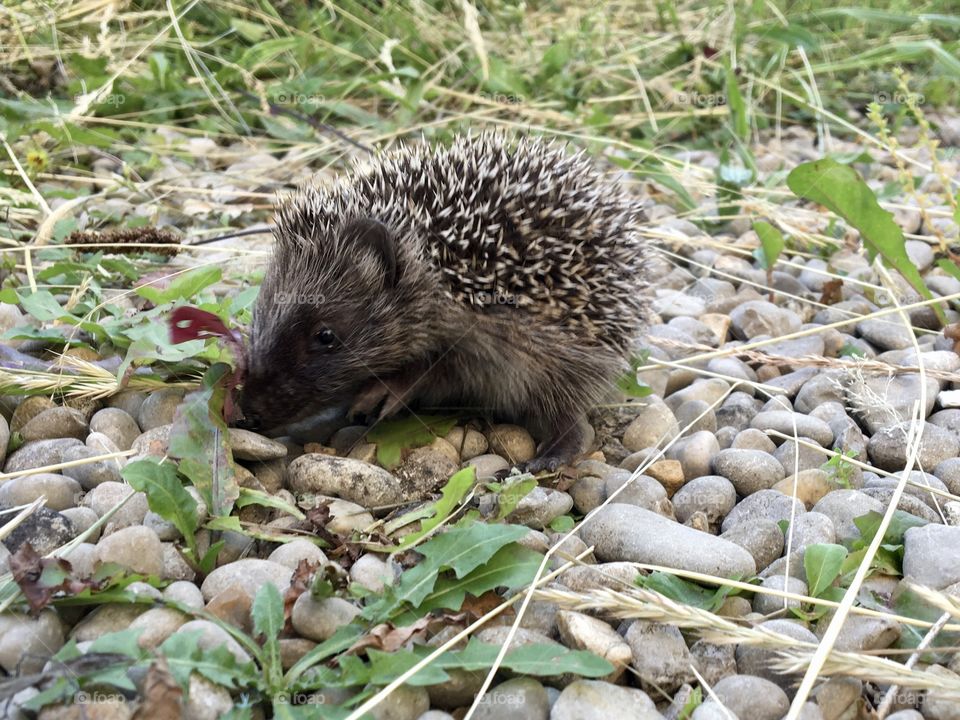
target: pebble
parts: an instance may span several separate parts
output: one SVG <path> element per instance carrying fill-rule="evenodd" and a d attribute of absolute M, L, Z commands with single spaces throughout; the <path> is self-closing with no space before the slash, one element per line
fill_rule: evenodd
<path fill-rule="evenodd" d="M 905 422 L 877 431 L 868 442 L 867 449 L 871 462 L 878 468 L 892 472 L 905 469 L 907 461 L 907 433 L 911 426 L 911 422 Z M 960 455 L 960 440 L 950 431 L 927 422 L 923 422 L 920 446 L 916 460 L 919 468 L 932 469 L 943 461 Z"/>
<path fill-rule="evenodd" d="M 184 699 L 183 716 L 190 720 L 216 720 L 230 711 L 234 708 L 234 701 L 228 689 L 212 682 L 195 671 L 190 676 L 188 682 L 188 690 Z"/>
<path fill-rule="evenodd" d="M 682 466 L 679 461 L 666 459 L 667 460 L 659 460 L 653 463 L 647 468 L 646 473 L 660 484 L 666 492 L 668 497 L 672 497 L 675 492 L 684 485 L 685 481 Z"/>
<path fill-rule="evenodd" d="M 556 615 L 556 625 L 559 637 L 566 647 L 577 650 L 587 650 L 605 659 L 613 665 L 614 671 L 603 679 L 609 682 L 615 682 L 623 675 L 633 656 L 629 640 L 626 640 L 609 625 L 600 619 L 582 613 L 569 611 L 558 611 Z"/>
<path fill-rule="evenodd" d="M 776 445 L 771 438 L 761 431 L 753 428 L 748 428 L 740 431 L 735 436 L 731 445 L 732 449 L 753 450 L 760 451 L 767 454 L 772 454 L 776 449 Z"/>
<path fill-rule="evenodd" d="M 0 485 L 0 504 L 8 507 L 28 504 L 42 496 L 46 498 L 45 505 L 49 509 L 57 511 L 75 507 L 79 501 L 81 493 L 81 487 L 74 479 L 51 473 L 38 473 L 32 475 L 20 476 L 4 481 Z"/>
<path fill-rule="evenodd" d="M 760 335 L 779 337 L 799 330 L 801 326 L 801 320 L 795 313 L 778 307 L 770 302 L 761 300 L 757 300 L 741 303 L 729 313 L 732 331 L 735 337 L 742 340 L 749 340 Z"/>
<path fill-rule="evenodd" d="M 40 555 L 45 555 L 60 547 L 76 536 L 76 531 L 69 519 L 57 512 L 41 506 L 36 509 L 9 532 L 3 540 L 3 544 L 11 554 L 15 554 L 24 544 L 29 542 L 35 551 Z"/>
<path fill-rule="evenodd" d="M 960 495 L 960 457 L 945 459 L 934 468 L 933 473 L 937 478 L 941 480 L 951 493 L 955 495 Z"/>
<path fill-rule="evenodd" d="M 537 486 L 521 499 L 517 506 L 506 518 L 507 522 L 523 525 L 536 529 L 542 529 L 546 527 L 557 518 L 569 512 L 573 507 L 573 498 L 567 493 L 552 489 Z"/>
<path fill-rule="evenodd" d="M 287 448 L 281 443 L 267 438 L 254 432 L 238 428 L 230 428 L 229 433 L 230 446 L 235 459 L 245 461 L 268 461 L 282 458 L 287 455 Z"/>
<path fill-rule="evenodd" d="M 720 537 L 725 540 L 732 542 L 748 551 L 754 559 L 758 571 L 763 570 L 782 554 L 784 547 L 784 536 L 778 524 L 773 520 L 761 518 L 750 524 L 743 523 L 735 526 L 724 532 Z"/>
<path fill-rule="evenodd" d="M 315 543 L 305 538 L 299 538 L 283 544 L 268 555 L 267 560 L 287 567 L 294 571 L 303 560 L 308 563 L 322 565 L 327 563 L 327 556 Z"/>
<path fill-rule="evenodd" d="M 736 674 L 737 670 L 735 654 L 735 646 L 731 644 L 717 644 L 701 639 L 695 641 L 690 647 L 691 661 L 707 683 L 711 687 L 724 677 Z M 735 598 L 739 600 L 744 600 L 744 598 Z"/>
<path fill-rule="evenodd" d="M 622 473 L 608 477 L 604 482 L 604 499 L 612 498 L 612 502 L 635 505 L 663 515 L 669 504 L 665 488 L 653 478 L 646 475 L 634 475 L 623 470 Z"/>
<path fill-rule="evenodd" d="M 938 590 L 960 581 L 960 554 L 953 552 L 945 552 L 945 548 L 956 548 L 960 542 L 960 527 L 952 527 L 935 524 L 929 524 L 922 527 L 916 527 L 908 529 L 904 539 L 903 575 L 917 584 Z"/>
<path fill-rule="evenodd" d="M 201 586 L 201 591 L 205 600 L 209 602 L 215 596 L 232 586 L 240 587 L 253 600 L 258 590 L 267 582 L 273 583 L 282 595 L 289 585 L 293 572 L 289 567 L 272 561 L 254 558 L 243 558 L 217 568 L 207 575 Z"/>
<path fill-rule="evenodd" d="M 85 490 L 90 490 L 104 483 L 118 483 L 122 482 L 119 463 L 115 460 L 106 459 L 90 462 L 86 462 L 63 468 L 61 472 L 66 476 L 73 478 L 78 481 Z M 63 454 L 63 461 L 82 461 L 100 455 L 100 451 L 84 446 L 66 448 Z"/>
<path fill-rule="evenodd" d="M 550 703 L 547 691 L 539 681 L 530 677 L 519 677 L 502 682 L 488 690 L 481 699 L 473 716 L 474 720 L 548 720 L 550 713 Z M 418 720 L 431 720 L 428 713 L 421 716 Z"/>
<path fill-rule="evenodd" d="M 154 575 L 160 576 L 163 570 L 161 541 L 154 531 L 144 526 L 132 526 L 119 529 L 97 542 L 97 562 L 102 563 L 115 563 L 134 572 L 149 576 Z"/>
<path fill-rule="evenodd" d="M 799 516 L 804 513 L 805 509 L 802 503 L 779 492 L 772 490 L 761 490 L 745 498 L 734 507 L 724 520 L 720 529 L 725 532 L 742 523 L 754 523 L 763 518 L 771 519 L 776 522 L 783 520 L 790 521 L 792 515 Z"/>
<path fill-rule="evenodd" d="M 148 505 L 146 495 L 141 492 L 135 492 L 131 486 L 118 482 L 105 482 L 97 486 L 85 495 L 82 504 L 96 512 L 98 517 L 102 517 L 122 504 L 112 515 L 102 531 L 104 535 L 125 527 L 139 525 L 143 522 L 148 511 Z"/>
<path fill-rule="evenodd" d="M 791 599 L 772 594 L 757 592 L 754 596 L 752 607 L 753 611 L 762 615 L 771 615 L 788 611 L 788 608 L 799 608 L 801 604 L 800 600 Z M 795 577 L 776 574 L 764 578 L 761 583 L 761 587 L 767 589 L 779 592 L 785 592 L 803 596 L 807 595 L 808 591 L 807 583 Z"/>
<path fill-rule="evenodd" d="M 719 402 L 730 392 L 730 386 L 727 381 L 717 378 L 709 378 L 705 379 L 697 379 L 690 385 L 669 395 L 665 402 L 671 411 L 675 411 L 685 403 L 692 401 L 701 401 L 712 407 Z"/>
<path fill-rule="evenodd" d="M 738 671 L 743 675 L 757 676 L 768 680 L 792 695 L 796 689 L 796 681 L 803 673 L 782 674 L 774 670 L 773 665 L 780 659 L 776 650 L 763 648 L 755 645 L 739 644 L 736 650 L 736 654 Z M 774 619 L 759 623 L 756 627 L 783 635 L 797 641 L 815 645 L 819 642 L 817 636 L 798 621 L 782 619 Z"/>
<path fill-rule="evenodd" d="M 108 407 L 100 410 L 94 414 L 90 421 L 90 431 L 104 434 L 108 437 L 122 450 L 129 450 L 136 439 L 142 432 L 135 419 L 127 412 L 119 408 Z"/>
<path fill-rule="evenodd" d="M 388 471 L 376 466 L 352 459 L 340 458 L 309 452 L 293 460 L 288 469 L 289 489 L 295 493 L 314 493 L 342 498 L 368 508 L 400 504 L 418 500 L 431 488 L 418 488 L 409 483 L 404 484 Z"/>
<path fill-rule="evenodd" d="M 14 433 L 21 432 L 25 425 L 32 419 L 46 410 L 56 407 L 56 404 L 46 396 L 37 395 L 24 398 L 15 408 L 10 419 L 9 430 Z"/>
<path fill-rule="evenodd" d="M 429 710 L 430 704 L 429 694 L 426 688 L 409 685 L 401 685 L 391 692 L 387 698 L 369 712 L 373 720 L 419 720 Z M 330 690 L 324 690 L 325 695 Z"/>
<path fill-rule="evenodd" d="M 679 489 L 671 499 L 676 517 L 683 524 L 697 511 L 704 514 L 711 526 L 719 525 L 723 518 L 732 510 L 736 503 L 736 491 L 732 483 L 726 478 L 715 475 L 707 475 L 692 480 Z"/>
<path fill-rule="evenodd" d="M 506 424 L 500 424 L 492 426 L 486 435 L 490 452 L 506 459 L 513 464 L 524 463 L 536 457 L 536 443 L 532 437 L 526 429 L 516 425 Z"/>
<path fill-rule="evenodd" d="M 718 428 L 732 427 L 738 430 L 743 430 L 747 428 L 755 415 L 760 411 L 761 403 L 750 395 L 738 391 L 730 394 L 716 412 Z"/>
<path fill-rule="evenodd" d="M 177 634 L 181 635 L 198 634 L 197 646 L 202 650 L 211 650 L 218 647 L 225 647 L 236 659 L 238 663 L 245 664 L 252 661 L 246 651 L 228 632 L 212 621 L 202 620 L 192 620 L 185 623 L 178 629 Z"/>
<path fill-rule="evenodd" d="M 475 467 L 478 480 L 489 479 L 495 478 L 502 471 L 509 470 L 511 466 L 507 460 L 495 454 L 482 454 L 472 458 L 463 465 Z"/>
<path fill-rule="evenodd" d="M 41 412 L 26 423 L 20 432 L 24 442 L 65 438 L 75 438 L 81 440 L 85 438 L 88 432 L 88 425 L 82 413 L 72 408 L 61 406 L 56 406 Z"/>
<path fill-rule="evenodd" d="M 356 560 L 351 567 L 349 573 L 352 581 L 374 593 L 382 593 L 387 585 L 395 583 L 395 575 L 389 564 L 372 553 L 367 553 Z"/>
<path fill-rule="evenodd" d="M 0 615 L 0 665 L 10 676 L 31 674 L 40 672 L 49 658 L 59 651 L 65 643 L 65 627 L 55 611 L 51 609 L 45 609 L 34 617 L 22 613 L 8 611 Z"/>
<path fill-rule="evenodd" d="M 176 410 L 184 398 L 184 390 L 176 388 L 165 388 L 150 392 L 142 402 L 138 410 L 137 419 L 138 426 L 145 432 L 173 423 Z"/>
<path fill-rule="evenodd" d="M 770 488 L 784 477 L 783 467 L 771 456 L 761 451 L 731 448 L 719 451 L 713 461 L 715 473 L 730 480 L 740 495 L 745 496 Z"/>
<path fill-rule="evenodd" d="M 638 413 L 625 430 L 623 438 L 623 446 L 632 453 L 647 448 L 655 447 L 662 448 L 679 434 L 680 428 L 678 421 L 668 406 L 656 396 L 650 396 L 644 399 L 644 406 Z"/>
<path fill-rule="evenodd" d="M 592 520 L 581 528 L 580 535 L 584 542 L 595 547 L 595 554 L 600 561 L 630 561 L 654 564 L 726 577 L 742 577 L 754 574 L 757 570 L 752 556 L 737 545 L 669 520 L 655 513 L 636 506 L 613 503 L 597 511 Z"/>
<path fill-rule="evenodd" d="M 662 720 L 663 716 L 658 711 L 655 704 L 643 690 L 628 688 L 597 680 L 576 680 L 568 685 L 561 693 L 551 709 L 550 720 L 606 720 L 615 717 L 619 720 Z"/>
<path fill-rule="evenodd" d="M 489 444 L 485 436 L 480 432 L 472 428 L 465 428 L 460 426 L 456 426 L 447 434 L 446 439 L 457 451 L 461 461 L 466 461 L 481 455 L 487 452 Z"/>
<path fill-rule="evenodd" d="M 837 543 L 848 544 L 860 537 L 860 533 L 853 520 L 872 511 L 883 513 L 885 509 L 884 504 L 858 490 L 846 489 L 841 489 L 830 492 L 814 505 L 813 511 L 827 516 L 835 528 Z"/>
<path fill-rule="evenodd" d="M 632 653 L 632 666 L 642 688 L 648 691 L 660 691 L 671 693 L 677 689 L 682 683 L 695 681 L 695 677 L 691 670 L 691 656 L 679 628 L 673 625 L 636 620 L 629 625 L 624 638 Z"/>
<path fill-rule="evenodd" d="M 83 443 L 75 438 L 61 438 L 57 439 L 43 440 L 27 443 L 14 452 L 7 458 L 4 468 L 4 472 L 11 474 L 21 473 L 27 470 L 59 464 L 63 461 L 64 454 L 68 449 L 76 447 L 83 447 Z"/>
<path fill-rule="evenodd" d="M 907 374 L 892 377 L 886 376 L 868 376 L 861 382 L 849 383 L 847 387 L 847 403 L 856 409 L 869 434 L 875 434 L 895 423 L 909 420 L 912 416 L 914 403 L 921 397 L 923 383 L 918 375 Z M 929 377 L 926 381 L 926 404 L 922 410 L 925 417 L 929 416 L 934 406 L 939 388 L 938 381 Z M 866 403 L 862 401 L 866 396 L 872 399 Z"/>
<path fill-rule="evenodd" d="M 896 320 L 894 316 L 878 318 L 869 318 L 862 320 L 856 324 L 856 330 L 859 336 L 882 350 L 891 350 L 912 347 L 914 336 L 912 331 L 902 323 Z"/>
<path fill-rule="evenodd" d="M 812 691 L 811 696 L 827 720 L 839 720 L 844 717 L 855 715 L 860 702 L 863 689 L 860 679 L 836 676 L 822 683 Z"/>
<path fill-rule="evenodd" d="M 161 607 L 157 608 L 150 608 L 133 620 L 127 628 L 140 631 L 137 641 L 139 647 L 143 649 L 153 649 L 159 646 L 189 620 L 188 616 L 181 612 L 172 608 Z"/>
<path fill-rule="evenodd" d="M 751 422 L 751 427 L 763 431 L 775 431 L 793 437 L 800 436 L 810 438 L 823 447 L 831 447 L 834 440 L 834 434 L 829 425 L 825 422 L 814 417 L 795 412 L 779 411 L 770 411 L 757 414 Z"/>
<path fill-rule="evenodd" d="M 668 459 L 680 461 L 681 466 L 684 477 L 690 479 L 712 474 L 712 463 L 714 458 L 720 451 L 719 443 L 713 433 L 702 431 L 678 440 L 665 453 Z"/>
<path fill-rule="evenodd" d="M 341 627 L 348 624 L 360 614 L 360 609 L 348 601 L 338 597 L 329 597 L 317 601 L 309 591 L 301 594 L 294 603 L 291 616 L 291 622 L 294 629 L 299 635 L 317 642 L 322 642 L 330 638 Z"/>
<path fill-rule="evenodd" d="M 803 503 L 807 510 L 811 510 L 819 500 L 836 487 L 835 482 L 830 480 L 828 473 L 819 469 L 807 469 L 788 477 L 774 485 L 773 489 L 777 490 L 788 496 L 795 496 Z"/>
<path fill-rule="evenodd" d="M 712 690 L 723 706 L 740 718 L 752 720 L 780 720 L 789 710 L 789 700 L 783 689 L 766 679 L 750 675 L 743 674 L 729 676 L 720 680 Z"/>
<path fill-rule="evenodd" d="M 163 591 L 163 597 L 169 600 L 178 602 L 192 609 L 202 609 L 204 604 L 203 597 L 200 590 L 194 583 L 185 581 L 176 581 L 169 584 Z"/>
<path fill-rule="evenodd" d="M 879 650 L 889 648 L 899 641 L 901 634 L 901 627 L 896 621 L 888 619 L 855 615 L 850 615 L 846 619 L 836 640 L 835 645 L 836 649 L 841 651 L 860 652 Z M 822 623 L 822 628 L 826 629 L 826 623 Z"/>
<path fill-rule="evenodd" d="M 831 544 L 836 542 L 836 533 L 832 520 L 827 516 L 819 512 L 811 511 L 797 517 L 788 530 L 789 546 L 792 551 L 799 551 L 810 545 L 817 544 Z"/>

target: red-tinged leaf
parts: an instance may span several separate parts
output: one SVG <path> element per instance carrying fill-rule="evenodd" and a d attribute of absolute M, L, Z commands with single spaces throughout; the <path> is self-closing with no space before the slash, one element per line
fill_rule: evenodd
<path fill-rule="evenodd" d="M 20 588 L 32 612 L 36 613 L 46 607 L 57 593 L 64 592 L 70 595 L 75 595 L 87 589 L 98 590 L 105 584 L 102 580 L 87 579 L 79 580 L 71 577 L 72 566 L 69 562 L 61 558 L 42 558 L 28 541 L 22 545 L 9 559 L 9 566 L 13 579 Z"/>
<path fill-rule="evenodd" d="M 312 578 L 320 563 L 316 562 L 311 562 L 305 559 L 301 559 L 291 578 L 290 583 L 283 596 L 284 606 L 284 614 L 285 628 L 289 628 L 290 618 L 291 618 L 293 606 L 300 595 L 309 590 Z"/>

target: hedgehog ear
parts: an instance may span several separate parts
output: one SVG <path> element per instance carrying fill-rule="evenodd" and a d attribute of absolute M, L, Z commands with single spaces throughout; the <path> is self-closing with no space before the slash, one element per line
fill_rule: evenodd
<path fill-rule="evenodd" d="M 384 286 L 390 288 L 395 286 L 397 278 L 397 268 L 396 247 L 394 239 L 389 229 L 380 221 L 371 217 L 360 217 L 347 222 L 342 231 L 342 239 L 346 242 L 352 243 L 359 249 L 369 249 L 384 267 Z"/>

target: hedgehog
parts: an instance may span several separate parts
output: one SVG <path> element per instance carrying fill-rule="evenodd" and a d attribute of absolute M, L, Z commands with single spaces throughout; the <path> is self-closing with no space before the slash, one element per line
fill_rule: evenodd
<path fill-rule="evenodd" d="M 640 231 L 644 217 L 636 197 L 598 169 L 582 151 L 574 153 L 556 141 L 491 133 L 458 136 L 449 147 L 403 146 L 359 165 L 327 187 L 308 185 L 279 203 L 274 229 L 275 245 L 254 309 L 241 402 L 242 426 L 265 431 L 296 422 L 333 407 L 370 418 L 385 418 L 410 407 L 452 408 L 527 426 L 539 441 L 536 458 L 522 464 L 527 472 L 556 471 L 584 449 L 586 412 L 609 392 L 642 328 L 648 323 L 650 250 Z"/>

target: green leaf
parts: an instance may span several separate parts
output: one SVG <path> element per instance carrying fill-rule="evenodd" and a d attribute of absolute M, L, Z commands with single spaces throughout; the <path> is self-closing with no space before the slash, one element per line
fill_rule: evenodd
<path fill-rule="evenodd" d="M 39 290 L 35 292 L 22 291 L 18 292 L 19 301 L 25 312 L 41 322 L 49 322 L 66 318 L 75 319 L 65 310 L 59 304 L 52 294 L 45 290 Z"/>
<path fill-rule="evenodd" d="M 404 572 L 396 586 L 389 588 L 381 601 L 365 608 L 364 617 L 370 619 L 384 617 L 398 607 L 416 607 L 430 594 L 437 582 L 439 573 L 445 570 L 452 570 L 457 578 L 463 578 L 471 571 L 487 562 L 502 548 L 524 537 L 529 533 L 529 529 L 521 526 L 492 524 L 475 522 L 467 527 L 454 527 L 424 543 L 418 550 L 425 557 L 415 566 Z"/>
<path fill-rule="evenodd" d="M 408 418 L 381 422 L 367 433 L 367 439 L 377 445 L 377 460 L 384 467 L 388 469 L 400 464 L 402 449 L 415 448 L 429 444 L 437 437 L 442 437 L 449 433 L 456 422 L 457 417 L 443 416 L 414 415 Z"/>
<path fill-rule="evenodd" d="M 613 665 L 606 660 L 590 652 L 569 650 L 561 645 L 532 644 L 519 647 L 509 652 L 505 658 L 503 666 L 521 675 L 552 676 L 568 673 L 586 677 L 603 677 L 614 671 Z"/>
<path fill-rule="evenodd" d="M 173 524 L 185 539 L 193 540 L 198 526 L 197 503 L 182 484 L 175 466 L 169 462 L 161 462 L 154 457 L 129 463 L 122 469 L 121 474 L 125 481 L 135 490 L 146 494 L 149 509 Z"/>
<path fill-rule="evenodd" d="M 927 525 L 928 521 L 900 510 L 895 510 L 882 542 L 888 545 L 902 545 L 906 531 L 913 527 L 921 527 Z M 874 511 L 870 511 L 864 515 L 854 518 L 853 522 L 860 531 L 861 535 L 860 539 L 855 542 L 854 548 L 867 547 L 871 543 L 879 528 L 884 514 Z"/>
<path fill-rule="evenodd" d="M 456 578 L 446 575 L 439 577 L 432 591 L 418 604 L 416 613 L 407 613 L 399 617 L 396 622 L 399 626 L 415 620 L 426 612 L 440 608 L 459 610 L 467 594 L 477 597 L 490 590 L 500 587 L 511 589 L 525 587 L 534 579 L 543 559 L 541 554 L 519 545 L 511 544 L 500 549 L 490 560 L 461 578 Z"/>
<path fill-rule="evenodd" d="M 260 589 L 255 596 L 251 612 L 253 620 L 255 633 L 264 638 L 263 645 L 266 657 L 263 668 L 267 675 L 268 685 L 272 688 L 282 688 L 282 676 L 283 672 L 281 663 L 279 639 L 284 627 L 284 601 L 276 587 L 273 583 L 267 582 Z"/>
<path fill-rule="evenodd" d="M 825 590 L 832 585 L 841 572 L 842 564 L 848 553 L 847 549 L 839 544 L 815 544 L 808 546 L 804 554 L 804 564 L 809 592 L 812 597 L 820 597 Z"/>
<path fill-rule="evenodd" d="M 178 407 L 170 433 L 169 454 L 180 459 L 179 468 L 181 473 L 188 477 L 207 502 L 211 515 L 228 516 L 239 494 L 236 471 L 229 442 L 228 430 L 223 417 L 223 405 L 226 394 L 225 382 L 231 369 L 223 363 L 218 363 L 207 370 L 204 376 L 201 390 L 188 394 Z"/>
<path fill-rule="evenodd" d="M 171 673 L 184 690 L 188 689 L 190 673 L 197 672 L 213 682 L 228 688 L 240 688 L 255 684 L 259 678 L 253 662 L 239 663 L 234 655 L 224 644 L 205 650 L 199 648 L 199 641 L 203 634 L 200 630 L 191 632 L 177 632 L 170 636 L 160 646 L 157 651 L 166 658 Z"/>
<path fill-rule="evenodd" d="M 443 522 L 459 504 L 476 482 L 476 469 L 471 465 L 457 472 L 450 478 L 441 491 L 441 498 L 428 506 L 426 511 L 432 511 L 432 515 L 422 520 L 420 530 L 403 537 L 396 549 L 397 551 L 409 548 Z M 420 513 L 425 509 L 421 508 L 413 512 Z"/>
<path fill-rule="evenodd" d="M 739 88 L 737 75 L 728 64 L 726 70 L 726 84 L 727 100 L 736 137 L 743 141 L 748 140 L 750 129 L 747 108 Z"/>
<path fill-rule="evenodd" d="M 653 392 L 652 388 L 638 381 L 637 376 L 638 370 L 646 364 L 649 356 L 649 352 L 645 351 L 639 355 L 631 357 L 629 361 L 630 369 L 618 378 L 616 382 L 617 387 L 625 394 L 630 397 L 640 398 L 648 396 Z"/>
<path fill-rule="evenodd" d="M 659 593 L 672 600 L 698 608 L 713 611 L 720 607 L 733 589 L 725 585 L 714 589 L 704 588 L 690 581 L 685 580 L 674 575 L 658 571 L 646 576 L 638 577 L 637 582 L 640 586 Z"/>
<path fill-rule="evenodd" d="M 942 259 L 937 262 L 937 266 L 948 274 L 959 280 L 960 280 L 960 266 L 953 262 L 947 259 Z M 960 219 L 958 219 L 956 223 L 960 224 Z M 958 209 L 957 213 L 960 213 L 960 209 Z"/>
<path fill-rule="evenodd" d="M 785 246 L 785 240 L 779 231 L 770 224 L 764 221 L 758 221 L 753 223 L 753 228 L 761 242 L 760 254 L 761 266 L 765 269 L 773 268 Z"/>
<path fill-rule="evenodd" d="M 550 522 L 549 527 L 553 532 L 564 533 L 571 531 L 575 526 L 575 519 L 569 515 L 563 515 L 556 518 Z"/>
<path fill-rule="evenodd" d="M 498 489 L 498 501 L 497 520 L 502 520 L 515 510 L 521 500 L 538 486 L 537 480 L 533 477 L 513 476 L 506 479 Z"/>
<path fill-rule="evenodd" d="M 873 192 L 854 168 L 837 163 L 829 157 L 820 160 L 804 163 L 793 169 L 787 177 L 787 183 L 792 192 L 798 196 L 825 206 L 858 230 L 872 259 L 879 254 L 889 266 L 898 271 L 917 292 L 927 299 L 932 299 L 933 295 L 926 286 L 920 273 L 906 253 L 903 233 L 894 221 L 892 213 L 881 208 Z M 945 322 L 943 311 L 939 305 L 932 305 L 940 320 Z"/>
<path fill-rule="evenodd" d="M 143 285 L 135 288 L 135 292 L 155 305 L 159 305 L 178 300 L 190 300 L 203 289 L 221 280 L 222 274 L 221 268 L 217 266 L 211 266 L 191 270 L 175 277 L 165 289 L 158 289 L 149 285 Z"/>
<path fill-rule="evenodd" d="M 367 655 L 370 660 L 370 682 L 379 685 L 385 685 L 411 668 L 423 659 L 424 652 L 407 651 L 385 652 L 371 648 L 367 650 Z M 431 663 L 422 668 L 407 680 L 406 684 L 413 686 L 431 685 L 441 683 L 450 679 L 449 674 L 445 672 L 439 663 Z"/>

